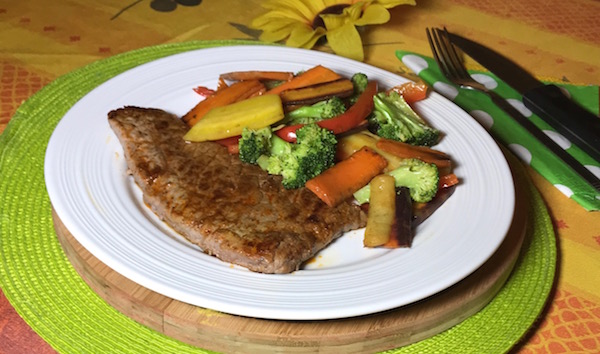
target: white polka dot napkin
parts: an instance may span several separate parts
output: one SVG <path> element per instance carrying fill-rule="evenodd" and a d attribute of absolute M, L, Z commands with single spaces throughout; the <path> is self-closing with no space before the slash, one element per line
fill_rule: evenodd
<path fill-rule="evenodd" d="M 452 101 L 466 111 L 484 126 L 496 140 L 508 148 L 524 162 L 528 164 L 568 197 L 573 199 L 587 210 L 600 210 L 600 194 L 543 145 L 534 138 L 523 128 L 498 107 L 483 93 L 467 89 L 463 89 L 451 83 L 445 78 L 432 58 L 410 52 L 397 51 L 396 55 L 405 65 L 436 91 Z M 553 140 L 598 177 L 600 177 L 600 162 L 595 160 L 556 131 L 524 106 L 520 94 L 489 72 L 470 71 L 473 77 L 488 88 L 497 92 L 541 129 Z M 580 86 L 561 83 L 553 83 L 560 87 L 578 103 L 597 115 L 599 108 L 599 86 Z"/>

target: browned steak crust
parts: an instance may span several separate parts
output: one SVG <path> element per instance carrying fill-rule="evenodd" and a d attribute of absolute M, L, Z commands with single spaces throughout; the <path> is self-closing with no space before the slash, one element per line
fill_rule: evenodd
<path fill-rule="evenodd" d="M 237 156 L 228 154 L 225 148 L 215 143 L 187 143 L 181 138 L 187 131 L 186 125 L 177 117 L 161 110 L 135 107 L 127 107 L 112 111 L 108 114 L 109 122 L 123 147 L 129 171 L 143 192 L 145 202 L 160 218 L 190 241 L 198 245 L 208 254 L 216 256 L 224 261 L 240 265 L 257 272 L 272 273 L 287 273 L 298 269 L 302 263 L 344 232 L 364 226 L 366 219 L 360 208 L 349 202 L 334 208 L 328 207 L 307 189 L 287 190 L 283 188 L 279 177 L 269 175 L 258 167 L 240 162 Z"/>

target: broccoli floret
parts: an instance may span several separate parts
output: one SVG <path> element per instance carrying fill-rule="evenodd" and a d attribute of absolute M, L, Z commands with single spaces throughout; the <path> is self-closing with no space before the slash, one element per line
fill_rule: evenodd
<path fill-rule="evenodd" d="M 437 166 L 432 163 L 427 163 L 417 159 L 405 159 L 401 166 L 390 172 L 390 174 L 396 179 L 396 186 L 401 187 L 408 187 L 410 191 L 410 195 L 413 201 L 425 203 L 431 201 L 437 193 L 439 181 L 439 174 Z"/>
<path fill-rule="evenodd" d="M 439 173 L 436 165 L 424 162 L 418 159 L 405 159 L 399 167 L 387 173 L 394 177 L 396 187 L 405 187 L 409 188 L 411 199 L 416 202 L 430 202 L 435 196 L 438 189 L 439 177 Z M 370 186 L 368 184 L 353 194 L 355 198 L 360 204 L 369 202 L 370 194 Z"/>
<path fill-rule="evenodd" d="M 369 119 L 370 128 L 373 132 L 382 137 L 415 145 L 421 145 L 430 146 L 435 145 L 438 141 L 440 132 L 438 130 L 430 126 L 413 110 L 399 93 L 393 91 L 388 94 L 381 92 L 374 96 L 374 109 Z"/>
<path fill-rule="evenodd" d="M 317 122 L 321 120 L 335 117 L 345 112 L 346 108 L 345 104 L 341 98 L 335 96 L 331 98 L 321 101 L 309 106 L 303 106 L 286 114 L 286 119 L 288 124 L 308 124 Z"/>
<path fill-rule="evenodd" d="M 310 179 L 321 173 L 333 165 L 335 154 L 337 141 L 335 135 L 327 129 L 324 129 L 315 124 L 308 124 L 296 131 L 297 138 L 296 143 L 290 143 L 282 139 L 275 135 L 271 136 L 271 146 L 269 152 L 261 156 L 257 160 L 257 164 L 264 170 L 275 175 L 280 175 L 283 177 L 282 184 L 287 189 L 293 189 L 302 187 Z"/>
<path fill-rule="evenodd" d="M 368 77 L 366 74 L 362 73 L 358 72 L 360 73 L 356 73 L 351 77 L 351 81 L 353 85 L 353 93 L 348 100 L 351 105 L 355 103 L 359 96 L 363 93 L 367 86 L 368 82 Z"/>
<path fill-rule="evenodd" d="M 271 148 L 271 140 L 273 135 L 270 127 L 266 127 L 261 129 L 255 130 L 244 128 L 238 144 L 239 148 L 239 156 L 240 160 L 247 163 L 256 164 L 259 157 L 269 152 Z"/>

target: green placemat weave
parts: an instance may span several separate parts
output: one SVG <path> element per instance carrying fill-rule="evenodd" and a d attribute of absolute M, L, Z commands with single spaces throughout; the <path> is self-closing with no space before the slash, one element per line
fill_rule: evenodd
<path fill-rule="evenodd" d="M 59 245 L 53 228 L 50 202 L 46 192 L 43 173 L 45 148 L 55 126 L 69 108 L 89 91 L 113 76 L 145 62 L 184 51 L 224 45 L 257 44 L 244 41 L 209 41 L 161 45 L 137 50 L 99 61 L 60 77 L 34 95 L 19 108 L 0 138 L 0 260 L 0 286 L 15 309 L 36 332 L 58 351 L 64 353 L 102 353 L 106 352 L 157 353 L 207 353 L 208 351 L 190 346 L 141 325 L 118 312 L 93 292 L 74 270 Z M 480 312 L 447 331 L 431 338 L 388 353 L 427 353 L 440 352 L 463 353 L 490 353 L 507 351 L 526 333 L 542 310 L 553 283 L 556 260 L 555 236 L 547 211 L 539 194 L 522 172 L 517 183 L 524 183 L 530 195 L 529 223 L 524 246 L 513 273 L 507 283 L 493 301 Z"/>

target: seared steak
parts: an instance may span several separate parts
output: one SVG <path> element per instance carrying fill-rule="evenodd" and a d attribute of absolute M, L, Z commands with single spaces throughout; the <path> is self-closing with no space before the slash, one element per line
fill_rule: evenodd
<path fill-rule="evenodd" d="M 216 256 L 223 261 L 241 265 L 253 271 L 267 273 L 288 273 L 298 269 L 300 265 L 344 232 L 364 226 L 367 219 L 359 207 L 348 202 L 334 208 L 328 207 L 307 189 L 287 190 L 282 187 L 280 177 L 269 175 L 258 167 L 240 162 L 237 156 L 229 154 L 224 147 L 212 142 L 196 143 L 185 142 L 182 137 L 187 132 L 187 126 L 177 117 L 161 110 L 135 107 L 126 107 L 112 111 L 108 114 L 109 122 L 123 147 L 129 172 L 143 192 L 144 202 L 164 221 L 191 242 L 200 246 L 205 253 Z"/>

